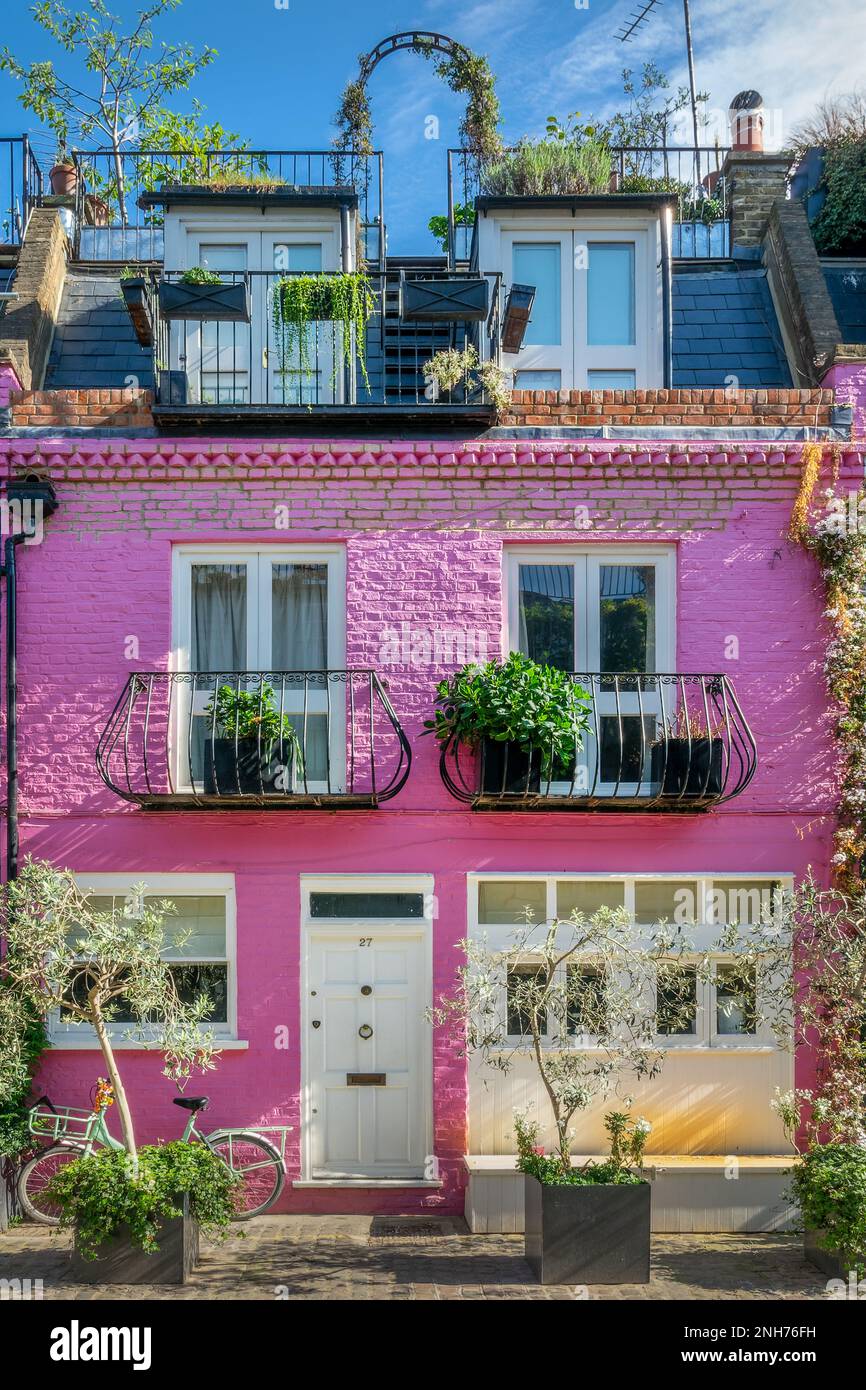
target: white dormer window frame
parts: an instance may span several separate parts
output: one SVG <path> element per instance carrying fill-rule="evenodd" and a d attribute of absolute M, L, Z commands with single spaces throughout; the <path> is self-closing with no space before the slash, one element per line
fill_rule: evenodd
<path fill-rule="evenodd" d="M 479 233 L 480 263 L 502 269 L 504 293 L 522 276 L 515 274 L 515 247 L 542 245 L 558 247 L 560 308 L 559 342 L 531 341 L 537 337 L 530 324 L 529 339 L 518 354 L 504 354 L 503 367 L 514 375 L 515 386 L 527 389 L 650 389 L 664 385 L 663 291 L 660 217 L 657 213 L 631 215 L 607 209 L 582 211 L 574 216 L 528 209 L 525 213 L 490 213 L 480 221 Z M 593 247 L 633 247 L 633 334 L 612 332 L 611 337 L 633 337 L 633 341 L 605 342 L 590 340 L 589 305 Z M 538 304 L 533 316 L 539 326 L 546 318 Z"/>

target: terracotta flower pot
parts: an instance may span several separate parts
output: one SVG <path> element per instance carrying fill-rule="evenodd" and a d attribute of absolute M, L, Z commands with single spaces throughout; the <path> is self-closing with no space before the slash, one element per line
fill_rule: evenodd
<path fill-rule="evenodd" d="M 57 164 L 52 167 L 49 175 L 52 191 L 56 195 L 70 195 L 74 193 L 77 186 L 78 177 L 76 165 L 72 164 Z"/>

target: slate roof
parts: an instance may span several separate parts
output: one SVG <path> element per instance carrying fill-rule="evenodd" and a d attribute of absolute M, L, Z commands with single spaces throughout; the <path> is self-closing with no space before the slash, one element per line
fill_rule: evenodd
<path fill-rule="evenodd" d="M 673 387 L 724 387 L 726 376 L 737 376 L 739 387 L 785 388 L 793 385 L 764 269 L 722 269 L 702 271 L 675 271 L 673 279 Z"/>
<path fill-rule="evenodd" d="M 69 270 L 67 274 L 56 328 L 44 384 L 46 389 L 124 387 L 128 377 L 135 377 L 142 388 L 152 389 L 153 379 L 150 354 L 138 344 L 121 294 L 119 277 L 102 271 L 92 272 Z"/>
<path fill-rule="evenodd" d="M 842 344 L 866 344 L 866 260 L 844 260 L 835 262 L 821 260 L 823 274 L 840 329 Z"/>

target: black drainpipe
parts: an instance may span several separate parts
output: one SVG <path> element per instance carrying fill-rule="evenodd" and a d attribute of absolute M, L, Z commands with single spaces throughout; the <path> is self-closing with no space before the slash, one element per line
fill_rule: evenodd
<path fill-rule="evenodd" d="M 42 520 L 56 510 L 57 502 L 50 482 L 36 478 L 10 480 L 7 484 L 6 498 L 8 506 L 6 515 L 10 525 L 13 513 L 12 504 L 17 501 L 21 508 L 21 520 L 24 525 L 25 508 L 30 508 L 26 523 L 31 529 L 17 530 L 5 539 L 3 563 L 0 567 L 0 574 L 6 581 L 6 743 L 7 799 L 6 882 L 17 878 L 19 864 L 18 757 L 17 616 L 17 576 L 16 547 L 33 536 L 32 520 L 35 514 Z"/>
<path fill-rule="evenodd" d="M 663 322 L 663 385 L 665 389 L 671 389 L 673 374 L 672 291 L 672 261 L 671 228 L 668 207 L 662 207 L 660 220 L 661 226 L 662 292 Z"/>

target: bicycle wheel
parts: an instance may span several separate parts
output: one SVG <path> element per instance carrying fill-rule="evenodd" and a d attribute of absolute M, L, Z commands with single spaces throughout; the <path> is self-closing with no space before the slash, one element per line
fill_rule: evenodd
<path fill-rule="evenodd" d="M 82 1157 L 83 1150 L 65 1145 L 55 1145 L 38 1153 L 26 1163 L 20 1174 L 17 1189 L 19 1202 L 26 1216 L 36 1222 L 48 1225 L 59 1225 L 61 1208 L 45 1195 L 45 1188 L 52 1177 L 65 1165 Z"/>
<path fill-rule="evenodd" d="M 220 1131 L 207 1136 L 207 1144 L 241 1180 L 234 1197 L 235 1207 L 234 1220 L 241 1221 L 267 1211 L 279 1197 L 285 1182 L 285 1167 L 279 1151 L 261 1135 L 244 1131 Z"/>

